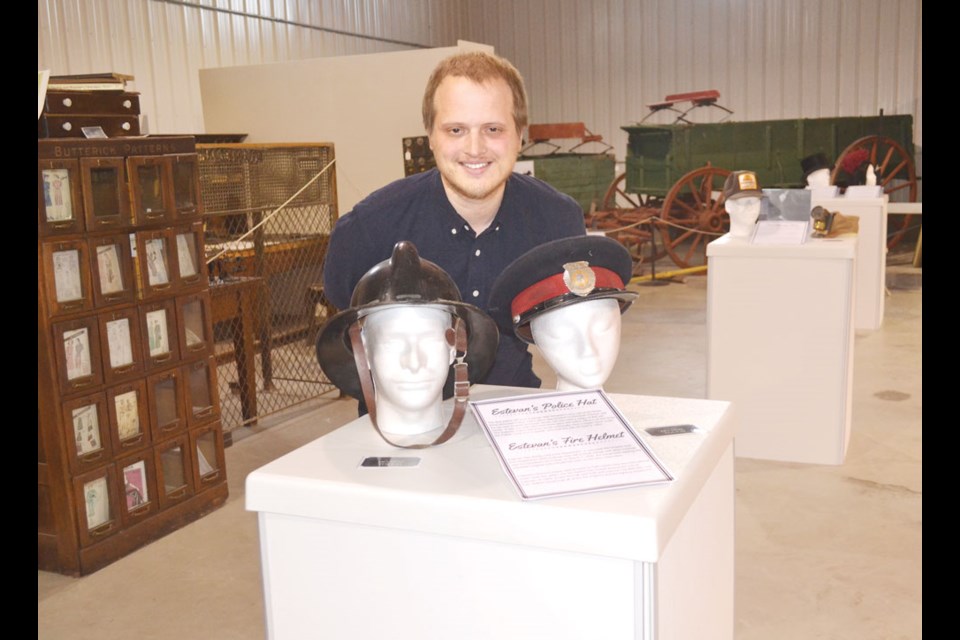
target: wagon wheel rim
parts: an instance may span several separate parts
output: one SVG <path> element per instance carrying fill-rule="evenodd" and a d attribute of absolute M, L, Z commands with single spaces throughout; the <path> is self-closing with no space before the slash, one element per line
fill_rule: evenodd
<path fill-rule="evenodd" d="M 676 182 L 664 199 L 659 226 L 665 249 L 677 266 L 683 268 L 706 265 L 706 245 L 729 230 L 729 217 L 724 208 L 722 187 L 731 170 L 708 166 L 687 173 Z"/>
<path fill-rule="evenodd" d="M 600 208 L 595 214 L 591 227 L 599 230 L 612 229 L 607 235 L 622 244 L 630 253 L 634 263 L 634 275 L 640 275 L 642 270 L 641 265 L 649 264 L 651 260 L 651 244 L 656 247 L 651 227 L 647 220 L 659 214 L 659 204 L 653 196 L 629 193 L 626 189 L 626 173 L 622 173 L 613 180 L 606 191 Z M 655 259 L 663 258 L 667 253 L 661 247 L 657 247 Z"/>
<path fill-rule="evenodd" d="M 843 150 L 837 158 L 831 177 L 831 182 L 836 185 L 841 181 L 856 176 L 860 168 L 865 168 L 866 163 L 873 164 L 876 169 L 878 184 L 893 202 L 916 202 L 918 194 L 918 183 L 913 159 L 902 145 L 889 137 L 878 135 L 871 135 L 856 140 Z M 912 223 L 913 215 L 891 216 L 886 247 L 891 250 L 903 240 Z M 866 152 L 866 160 L 855 168 L 845 167 L 845 161 L 861 150 Z"/>

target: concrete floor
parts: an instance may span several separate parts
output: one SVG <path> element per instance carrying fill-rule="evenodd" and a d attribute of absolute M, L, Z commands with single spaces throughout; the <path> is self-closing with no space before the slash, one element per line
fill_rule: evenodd
<path fill-rule="evenodd" d="M 922 638 L 922 290 L 893 290 L 887 298 L 884 328 L 856 336 L 852 438 L 845 465 L 833 467 L 738 459 L 736 465 L 736 640 L 844 639 L 895 640 Z M 38 637 L 47 640 L 253 639 L 265 637 L 256 518 L 244 510 L 244 479 L 249 472 L 355 418 L 355 402 L 330 398 L 304 405 L 280 419 L 271 419 L 226 450 L 231 499 L 221 509 L 95 573 L 79 579 L 38 571 Z M 701 398 L 705 396 L 706 296 L 705 277 L 660 287 L 637 287 L 641 298 L 624 317 L 622 352 L 607 391 Z M 548 387 L 552 377 L 538 361 L 537 369 Z"/>

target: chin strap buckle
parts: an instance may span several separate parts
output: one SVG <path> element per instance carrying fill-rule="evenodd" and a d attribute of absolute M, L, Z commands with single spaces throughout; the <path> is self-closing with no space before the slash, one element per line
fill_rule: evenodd
<path fill-rule="evenodd" d="M 459 357 L 453 366 L 454 368 L 454 398 L 457 403 L 466 402 L 469 398 L 469 389 L 470 385 L 468 377 L 468 367 L 467 363 L 463 361 L 463 357 Z"/>

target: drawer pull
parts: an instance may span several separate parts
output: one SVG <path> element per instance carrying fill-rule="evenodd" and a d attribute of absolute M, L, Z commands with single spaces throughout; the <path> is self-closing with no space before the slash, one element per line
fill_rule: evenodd
<path fill-rule="evenodd" d="M 121 447 L 125 448 L 129 448 L 134 447 L 138 445 L 142 442 L 143 438 L 143 434 L 141 433 L 134 437 L 130 438 L 126 440 L 121 443 Z"/>

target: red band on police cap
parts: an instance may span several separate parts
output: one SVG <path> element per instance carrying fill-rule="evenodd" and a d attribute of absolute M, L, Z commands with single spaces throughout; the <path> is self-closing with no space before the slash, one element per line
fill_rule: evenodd
<path fill-rule="evenodd" d="M 516 295 L 511 304 L 511 313 L 513 317 L 521 316 L 528 311 L 543 302 L 566 294 L 571 292 L 564 281 L 564 273 L 557 273 L 528 287 Z M 624 289 L 624 284 L 618 274 L 606 268 L 590 266 L 595 275 L 595 284 L 594 289 L 601 288 L 609 288 Z"/>

